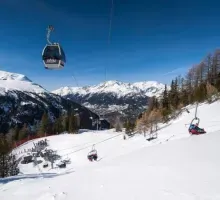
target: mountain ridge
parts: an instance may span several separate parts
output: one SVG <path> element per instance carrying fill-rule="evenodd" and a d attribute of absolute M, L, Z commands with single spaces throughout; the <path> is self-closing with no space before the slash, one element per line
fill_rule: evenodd
<path fill-rule="evenodd" d="M 72 110 L 74 110 L 75 114 L 78 115 L 80 120 L 79 125 L 80 128 L 92 129 L 96 129 L 96 125 L 94 121 L 96 122 L 99 116 L 93 112 L 77 103 L 70 100 L 64 98 L 58 95 L 51 93 L 45 89 L 40 85 L 33 82 L 27 77 L 25 75 L 3 71 L 0 71 L 0 133 L 7 133 L 10 128 L 17 126 L 22 127 L 24 123 L 33 128 L 36 129 L 40 122 L 42 116 L 45 111 L 47 112 L 51 123 L 54 123 L 56 119 L 60 117 L 61 115 L 65 115 Z"/>
<path fill-rule="evenodd" d="M 51 92 L 53 93 L 74 101 L 81 104 L 90 109 L 94 112 L 102 116 L 104 115 L 113 125 L 118 116 L 124 121 L 128 118 L 135 120 L 139 114 L 146 110 L 148 105 L 149 99 L 154 96 L 159 97 L 162 93 L 164 91 L 165 85 L 156 81 L 145 81 L 133 83 L 126 83 L 119 81 L 114 80 L 110 80 L 96 85 L 81 87 L 75 87 L 65 86 Z"/>
<path fill-rule="evenodd" d="M 99 84 L 90 86 L 78 87 L 65 86 L 60 88 L 56 90 L 50 91 L 53 93 L 63 96 L 77 93 L 83 95 L 87 93 L 108 93 L 110 92 L 120 96 L 131 94 L 135 94 L 142 93 L 147 96 L 150 97 L 155 96 L 159 96 L 162 91 L 164 88 L 164 84 L 160 83 L 156 81 L 142 81 L 133 83 L 129 83 L 115 80 L 108 80 L 110 81 L 103 82 Z"/>

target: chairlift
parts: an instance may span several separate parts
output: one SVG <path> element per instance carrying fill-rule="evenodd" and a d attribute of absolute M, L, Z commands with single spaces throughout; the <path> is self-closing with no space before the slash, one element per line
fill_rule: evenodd
<path fill-rule="evenodd" d="M 92 150 L 88 153 L 87 158 L 91 161 L 95 160 L 96 161 L 98 157 L 97 152 L 97 150 L 95 148 L 95 143 L 92 147 Z"/>
<path fill-rule="evenodd" d="M 195 112 L 195 116 L 192 120 L 189 127 L 193 124 L 197 124 L 197 126 L 199 126 L 200 120 L 197 116 L 198 103 L 197 101 Z"/>
<path fill-rule="evenodd" d="M 56 165 L 60 168 L 66 168 L 66 163 L 61 161 L 61 162 Z"/>
<path fill-rule="evenodd" d="M 198 104 L 197 102 L 195 113 L 195 116 L 191 122 L 189 127 L 188 130 L 190 134 L 194 134 L 198 135 L 199 134 L 203 134 L 207 132 L 203 129 L 201 128 L 199 128 L 200 119 L 197 117 L 197 112 Z M 195 125 L 197 126 L 192 126 Z"/>
<path fill-rule="evenodd" d="M 69 157 L 67 156 L 66 158 L 61 161 L 65 163 L 67 164 L 70 164 L 71 162 Z"/>
<path fill-rule="evenodd" d="M 47 168 L 48 166 L 48 162 L 44 162 L 43 164 L 43 168 Z"/>
<path fill-rule="evenodd" d="M 190 134 L 197 135 L 206 133 L 207 132 L 203 129 L 205 128 L 199 128 L 199 124 L 200 120 L 199 118 L 194 118 L 191 122 L 191 123 L 188 130 Z M 196 121 L 197 119 L 197 123 Z M 196 123 L 196 127 L 195 125 Z"/>
<path fill-rule="evenodd" d="M 190 125 L 195 124 L 197 124 L 199 127 L 200 119 L 197 117 L 196 117 L 191 121 Z"/>

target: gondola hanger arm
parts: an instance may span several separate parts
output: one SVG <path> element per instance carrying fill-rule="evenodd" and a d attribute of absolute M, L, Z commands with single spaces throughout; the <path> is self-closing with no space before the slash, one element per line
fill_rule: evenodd
<path fill-rule="evenodd" d="M 53 30 L 54 32 L 54 27 L 51 25 L 50 24 L 47 28 L 47 41 L 50 45 L 54 44 L 50 41 L 50 35 Z"/>

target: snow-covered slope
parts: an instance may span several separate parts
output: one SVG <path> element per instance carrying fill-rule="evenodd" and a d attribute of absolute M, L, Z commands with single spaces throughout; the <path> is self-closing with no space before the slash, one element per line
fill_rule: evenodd
<path fill-rule="evenodd" d="M 72 163 L 68 165 L 66 169 L 46 169 L 40 168 L 44 173 L 44 178 L 41 178 L 39 169 L 29 164 L 22 167 L 23 175 L 11 178 L 5 179 L 0 188 L 0 199 L 7 200 L 15 200 L 19 199 L 28 200 L 47 200 L 51 199 L 62 200 L 60 199 L 70 200 L 74 199 L 81 200 L 113 200 L 123 199 L 130 200 L 143 200 L 147 199 L 156 200 L 174 200 L 181 199 L 186 200 L 197 199 L 206 200 L 204 199 L 216 200 L 220 198 L 220 176 L 219 169 L 220 165 L 219 154 L 220 148 L 219 144 L 220 140 L 220 102 L 216 102 L 212 104 L 204 104 L 198 107 L 198 116 L 201 121 L 200 125 L 206 129 L 208 133 L 204 135 L 196 136 L 189 136 L 186 126 L 194 116 L 195 106 L 188 106 L 190 113 L 185 112 L 177 119 L 164 126 L 158 133 L 158 139 L 149 142 L 142 136 L 136 136 L 127 140 L 123 140 L 122 135 L 118 135 L 110 131 L 91 132 L 83 133 L 79 135 L 63 135 L 48 137 L 50 147 L 57 150 L 58 154 L 63 155 L 63 158 L 71 158 Z M 91 144 L 96 144 L 99 156 L 99 161 L 92 163 L 87 160 L 87 154 L 91 149 Z M 32 147 L 33 143 L 31 142 L 15 150 L 17 152 Z"/>
<path fill-rule="evenodd" d="M 46 90 L 41 86 L 33 82 L 25 76 L 21 74 L 13 73 L 4 71 L 0 71 L 0 93 L 4 94 L 11 90 L 25 91 L 28 92 L 40 93 L 49 92 Z"/>
<path fill-rule="evenodd" d="M 132 83 L 126 83 L 118 81 L 108 81 L 94 86 L 82 87 L 63 87 L 59 89 L 51 92 L 73 100 L 89 108 L 98 114 L 103 115 L 107 118 L 114 124 L 114 120 L 116 117 L 116 115 L 120 115 L 124 119 L 128 117 L 131 118 L 135 118 L 146 109 L 148 102 L 149 97 L 155 96 L 159 96 L 163 92 L 164 88 L 164 84 L 153 81 L 139 82 L 131 84 Z"/>

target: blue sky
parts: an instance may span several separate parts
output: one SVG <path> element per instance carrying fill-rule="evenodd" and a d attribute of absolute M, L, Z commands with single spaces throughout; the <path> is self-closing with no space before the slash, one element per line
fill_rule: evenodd
<path fill-rule="evenodd" d="M 1 40 L 0 51 L 0 69 L 12 72 L 21 73 L 50 90 L 56 89 L 63 86 L 76 86 L 76 82 L 73 77 L 75 76 L 80 86 L 95 84 L 105 81 L 105 67 L 107 70 L 107 80 L 117 80 L 131 82 L 150 80 L 155 80 L 164 83 L 170 83 L 170 80 L 177 75 L 185 73 L 190 66 L 199 62 L 208 53 L 219 47 L 220 41 L 220 11 L 219 13 L 220 2 L 209 0 L 198 1 L 162 0 L 114 0 L 114 10 L 113 14 L 111 43 L 108 45 L 108 35 L 111 0 L 7 0 L 0 1 L 0 36 Z M 46 28 L 48 24 L 54 25 L 55 30 L 50 39 L 60 43 L 66 53 L 67 61 L 65 68 L 58 71 L 45 70 L 41 58 L 41 52 L 46 43 Z"/>

